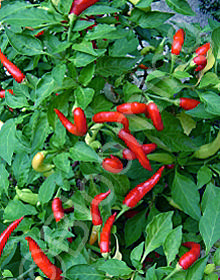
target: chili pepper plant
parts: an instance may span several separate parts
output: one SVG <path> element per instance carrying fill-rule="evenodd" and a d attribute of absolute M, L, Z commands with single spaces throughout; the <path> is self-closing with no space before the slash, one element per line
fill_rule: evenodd
<path fill-rule="evenodd" d="M 194 12 L 186 0 L 165 0 L 172 12 L 164 12 L 151 9 L 153 1 L 131 0 L 96 1 L 92 0 L 54 0 L 32 1 L 17 0 L 13 1 L 2 1 L 0 12 L 0 90 L 1 94 L 0 105 L 0 235 L 0 274 L 3 279 L 54 279 L 84 280 L 121 279 L 142 280 L 146 279 L 207 280 L 218 279 L 220 260 L 220 178 L 220 66 L 220 24 L 211 18 L 205 28 L 196 23 L 176 22 L 172 19 L 175 12 L 194 17 Z"/>

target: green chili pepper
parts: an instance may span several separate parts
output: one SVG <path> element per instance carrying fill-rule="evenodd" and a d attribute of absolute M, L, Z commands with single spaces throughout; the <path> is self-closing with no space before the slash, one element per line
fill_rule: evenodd
<path fill-rule="evenodd" d="M 214 155 L 220 148 L 220 131 L 219 131 L 216 138 L 210 143 L 203 145 L 195 152 L 194 151 L 193 157 L 195 157 L 201 159 L 205 159 L 209 157 Z"/>
<path fill-rule="evenodd" d="M 17 186 L 15 187 L 16 193 L 18 198 L 24 202 L 25 202 L 32 205 L 36 205 L 36 204 L 38 201 L 38 194 L 33 193 L 30 189 L 24 189 L 20 190 Z"/>

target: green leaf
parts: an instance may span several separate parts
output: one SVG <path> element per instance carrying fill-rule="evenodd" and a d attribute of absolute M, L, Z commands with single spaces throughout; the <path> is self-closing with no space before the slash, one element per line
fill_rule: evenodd
<path fill-rule="evenodd" d="M 32 7 L 32 4 L 28 4 L 25 2 L 19 2 L 17 1 L 11 4 L 10 2 L 10 5 L 6 5 L 2 7 L 1 6 L 0 13 L 0 21 L 1 21 L 5 18 L 9 18 L 9 16 L 13 14 L 17 14 L 20 9 L 23 13 L 25 9 L 29 7 Z"/>
<path fill-rule="evenodd" d="M 28 204 L 25 204 L 18 200 L 11 200 L 7 205 L 4 211 L 4 219 L 8 221 L 13 221 L 20 218 L 21 217 L 27 215 L 35 215 L 38 213 L 35 207 Z"/>
<path fill-rule="evenodd" d="M 98 57 L 89 54 L 80 52 L 76 52 L 75 56 L 68 59 L 71 61 L 73 61 L 75 66 L 78 67 L 84 67 L 89 64 L 96 60 L 97 58 Z"/>
<path fill-rule="evenodd" d="M 156 265 L 158 264 L 154 264 L 154 266 L 150 267 L 147 271 L 145 280 L 158 280 L 156 272 Z"/>
<path fill-rule="evenodd" d="M 29 157 L 26 152 L 22 152 L 24 153 L 17 153 L 14 160 L 12 168 L 14 176 L 17 181 L 17 185 L 22 187 L 23 186 L 24 186 L 27 181 L 28 176 L 30 171 L 31 166 L 31 162 Z"/>
<path fill-rule="evenodd" d="M 200 95 L 201 101 L 205 103 L 205 110 L 209 113 L 219 116 L 220 114 L 220 95 L 219 97 L 216 93 L 212 92 L 208 91 L 210 92 L 203 93 Z"/>
<path fill-rule="evenodd" d="M 197 174 L 197 183 L 198 189 L 199 189 L 208 183 L 209 183 L 212 178 L 212 172 L 208 167 L 204 165 L 205 166 L 202 166 L 199 170 Z"/>
<path fill-rule="evenodd" d="M 172 229 L 172 218 L 173 212 L 169 211 L 169 212 L 159 214 L 153 218 L 153 219 L 147 226 L 145 231 L 147 235 L 145 242 L 145 254 L 146 256 L 151 252 L 162 245 L 166 238 L 168 234 Z"/>
<path fill-rule="evenodd" d="M 212 33 L 212 40 L 213 52 L 216 59 L 219 59 L 220 57 L 220 27 L 219 27 L 215 29 L 214 29 Z"/>
<path fill-rule="evenodd" d="M 135 132 L 138 131 L 142 131 L 146 129 L 146 130 L 149 129 L 154 129 L 154 127 L 146 118 L 135 115 L 130 115 L 132 116 L 128 116 L 129 122 L 129 128 L 130 130 Z"/>
<path fill-rule="evenodd" d="M 75 107 L 79 107 L 84 110 L 86 109 L 88 105 L 92 102 L 95 93 L 94 89 L 90 88 L 86 88 L 78 87 L 74 92 L 76 99 Z"/>
<path fill-rule="evenodd" d="M 56 183 L 56 173 L 54 173 L 48 177 L 43 183 L 40 187 L 39 189 L 38 198 L 41 203 L 44 204 L 50 201 L 52 198 L 55 191 Z"/>
<path fill-rule="evenodd" d="M 220 198 L 220 192 L 216 192 L 215 196 L 212 196 L 212 201 L 210 195 L 206 203 L 205 209 L 203 211 L 203 215 L 200 220 L 199 226 L 201 235 L 202 235 L 204 242 L 206 246 L 206 253 L 208 254 L 214 243 L 219 239 L 220 233 L 220 222 L 219 224 L 220 216 L 220 206 L 219 202 Z"/>
<path fill-rule="evenodd" d="M 220 266 L 220 248 L 218 248 L 215 252 L 213 260 L 214 260 L 214 264 L 217 266 Z"/>
<path fill-rule="evenodd" d="M 63 20 L 62 16 L 57 13 L 52 13 L 48 10 L 44 9 L 41 8 L 43 7 L 34 7 L 31 4 L 31 8 L 29 8 L 30 6 L 26 4 L 27 9 L 26 7 L 24 10 L 24 6 L 19 8 L 14 7 L 14 13 L 13 10 L 13 6 L 15 5 L 12 5 L 12 11 L 8 13 L 7 8 L 5 6 L 6 14 L 0 14 L 0 18 L 4 18 L 4 22 L 5 22 L 11 25 L 23 27 L 27 26 L 32 27 L 39 27 L 39 25 L 50 25 L 55 23 L 60 24 L 61 20 Z M 9 10 L 11 7 L 11 5 L 8 5 Z M 0 9 L 3 10 L 0 12 L 4 13 L 4 9 Z"/>
<path fill-rule="evenodd" d="M 218 187 L 217 187 L 211 183 L 210 183 L 208 184 L 207 184 L 204 194 L 202 198 L 201 209 L 202 209 L 202 213 L 204 213 L 206 208 L 207 204 L 211 203 L 211 201 L 216 200 L 214 199 L 220 195 L 220 188 Z"/>
<path fill-rule="evenodd" d="M 11 94 L 7 91 L 6 90 L 5 96 L 5 100 L 7 105 L 11 108 L 16 109 L 16 108 L 29 107 L 29 105 L 27 101 L 27 99 L 24 95 L 20 95 L 17 91 L 15 94 L 17 95 L 13 95 Z"/>
<path fill-rule="evenodd" d="M 78 220 L 89 220 L 93 219 L 91 217 L 90 209 L 86 206 L 92 201 L 88 201 L 88 194 L 87 194 L 83 191 L 76 191 L 72 197 L 71 198 L 72 201 L 74 206 L 74 217 Z"/>
<path fill-rule="evenodd" d="M 139 265 L 140 267 L 141 262 L 141 258 L 143 253 L 144 247 L 144 242 L 141 242 L 139 245 L 134 248 L 131 252 L 130 258 L 134 267 L 138 269 Z"/>
<path fill-rule="evenodd" d="M 202 78 L 199 85 L 199 88 L 204 88 L 208 87 L 212 85 L 216 85 L 220 83 L 220 80 L 216 74 L 212 72 L 207 72 Z"/>
<path fill-rule="evenodd" d="M 184 212 L 196 220 L 199 220 L 201 216 L 199 204 L 200 199 L 199 192 L 198 192 L 196 184 L 188 177 L 182 175 L 177 172 L 176 171 L 172 186 L 172 197 L 175 203 L 176 203 L 182 208 Z"/>
<path fill-rule="evenodd" d="M 84 142 L 80 141 L 79 141 L 69 150 L 71 158 L 75 161 L 92 162 L 101 163 L 102 161 L 102 160 L 94 150 Z"/>
<path fill-rule="evenodd" d="M 142 92 L 137 85 L 131 83 L 127 81 L 126 82 L 123 86 L 123 91 L 125 98 L 125 102 L 128 102 L 131 97 L 135 94 L 142 94 Z"/>
<path fill-rule="evenodd" d="M 186 280 L 201 280 L 203 276 L 205 267 L 208 260 L 208 256 L 200 259 L 192 266 L 187 270 Z"/>
<path fill-rule="evenodd" d="M 83 265 L 83 264 L 81 265 L 76 265 L 72 267 L 66 271 L 65 276 L 67 279 L 74 280 L 103 280 L 106 278 L 104 274 L 93 267 L 88 265 Z"/>
<path fill-rule="evenodd" d="M 90 81 L 91 81 L 95 71 L 95 65 L 96 64 L 92 63 L 88 65 L 81 70 L 80 75 L 78 79 L 78 80 L 83 86 L 87 86 Z"/>
<path fill-rule="evenodd" d="M 91 42 L 84 41 L 79 44 L 74 44 L 72 45 L 72 49 L 80 52 L 88 54 L 94 56 L 99 56 L 104 54 L 105 52 L 105 50 L 103 50 L 93 49 L 93 46 Z"/>
<path fill-rule="evenodd" d="M 11 164 L 12 158 L 15 147 L 17 141 L 16 136 L 16 129 L 15 120 L 11 119 L 7 121 L 6 121 L 2 127 L 0 133 L 0 157 L 2 157 L 10 166 Z"/>
<path fill-rule="evenodd" d="M 133 270 L 127 266 L 128 265 L 124 262 L 116 259 L 109 259 L 111 260 L 106 260 L 105 263 L 99 266 L 99 269 L 105 271 L 105 273 L 106 273 L 112 276 L 119 277 L 126 276 L 131 274 Z"/>
<path fill-rule="evenodd" d="M 110 40 L 120 39 L 126 37 L 127 34 L 128 36 L 128 32 L 125 30 L 117 30 L 116 27 L 108 25 L 109 24 L 99 24 L 99 25 L 95 27 L 86 34 L 85 39 L 92 41 L 90 40 L 105 39 L 112 39 Z"/>
<path fill-rule="evenodd" d="M 128 54 L 129 54 L 136 50 L 139 44 L 138 40 L 137 38 L 127 39 L 129 38 L 125 38 L 117 40 L 115 42 L 110 49 L 109 54 L 110 56 L 115 57 L 124 57 Z"/>
<path fill-rule="evenodd" d="M 23 55 L 33 56 L 35 55 L 42 54 L 43 52 L 43 46 L 40 40 L 32 36 L 28 35 L 16 34 L 8 29 L 6 27 L 5 31 L 7 36 L 10 43 L 17 52 Z"/>
<path fill-rule="evenodd" d="M 185 15 L 191 16 L 195 16 L 196 15 L 194 11 L 192 10 L 190 6 L 186 0 L 166 0 L 167 5 L 173 10 L 178 13 Z"/>
<path fill-rule="evenodd" d="M 95 5 L 91 6 L 85 10 L 82 14 L 84 14 L 88 16 L 93 15 L 109 14 L 114 13 L 120 12 L 120 10 L 113 7 L 112 7 L 105 5 Z"/>
<path fill-rule="evenodd" d="M 139 59 L 140 58 L 127 58 L 129 57 L 123 58 L 117 58 L 109 57 L 105 56 L 107 57 L 103 57 L 98 60 L 96 66 L 96 73 L 101 75 L 102 76 L 106 77 L 118 75 L 119 76 L 127 72 L 133 68 Z"/>
<path fill-rule="evenodd" d="M 139 10 L 140 9 L 134 9 L 133 11 L 132 9 L 131 15 L 129 19 L 137 24 L 142 28 L 157 28 L 174 15 L 175 14 L 169 13 L 160 12 L 156 11 L 148 12 L 147 13 Z"/>
<path fill-rule="evenodd" d="M 9 174 L 6 169 L 4 165 L 4 164 L 1 163 L 0 166 L 0 196 L 4 190 L 5 191 L 7 195 L 8 192 L 9 182 L 8 178 L 9 176 Z"/>
<path fill-rule="evenodd" d="M 67 173 L 69 173 L 70 169 L 70 162 L 68 158 L 69 158 L 69 153 L 67 153 L 63 152 L 63 153 L 56 155 L 54 159 L 53 157 L 53 161 L 57 168 Z"/>
<path fill-rule="evenodd" d="M 167 236 L 163 245 L 165 256 L 166 254 L 167 264 L 169 266 L 171 262 L 175 259 L 177 254 L 178 254 L 182 239 L 182 226 L 178 226 L 178 227 L 172 230 Z"/>
<path fill-rule="evenodd" d="M 125 234 L 125 239 L 126 247 L 130 246 L 140 238 L 146 225 L 146 212 L 147 212 L 146 210 L 139 213 L 133 217 L 128 220 L 125 224 L 125 230 L 124 228 Z M 135 231 L 135 235 L 134 233 Z"/>

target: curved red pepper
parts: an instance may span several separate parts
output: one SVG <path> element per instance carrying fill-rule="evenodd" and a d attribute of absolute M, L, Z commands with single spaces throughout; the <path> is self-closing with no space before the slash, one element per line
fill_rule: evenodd
<path fill-rule="evenodd" d="M 66 129 L 71 133 L 77 136 L 81 136 L 85 135 L 87 131 L 87 127 L 86 118 L 82 109 L 78 107 L 78 108 L 75 109 L 73 113 L 74 117 L 74 120 L 75 124 L 74 124 L 67 119 L 58 109 L 54 109 L 55 112 L 58 116 L 61 122 Z"/>
<path fill-rule="evenodd" d="M 153 176 L 146 181 L 138 185 L 127 194 L 123 202 L 123 204 L 124 204 L 131 208 L 135 207 L 140 200 L 157 184 L 160 179 L 165 166 L 162 166 Z"/>
<path fill-rule="evenodd" d="M 69 13 L 71 14 L 73 13 L 78 16 L 85 10 L 89 7 L 93 5 L 97 2 L 99 1 L 97 0 L 74 0 L 74 2 L 72 4 L 71 9 Z"/>
<path fill-rule="evenodd" d="M 179 55 L 182 48 L 183 42 L 184 44 L 184 39 L 185 33 L 183 29 L 179 29 L 175 34 L 173 37 L 173 40 L 171 52 L 172 54 Z"/>
<path fill-rule="evenodd" d="M 1 233 L 0 238 L 0 257 L 1 255 L 3 250 L 8 240 L 8 239 L 12 233 L 17 227 L 23 219 L 25 217 L 20 217 L 22 218 L 18 219 L 13 222 Z"/>
<path fill-rule="evenodd" d="M 140 145 L 134 136 L 122 129 L 121 129 L 118 134 L 119 138 L 123 140 L 128 147 L 136 156 L 141 165 L 146 169 L 150 171 L 152 170 L 150 163 L 145 154 L 143 150 L 142 145 Z"/>
<path fill-rule="evenodd" d="M 196 51 L 195 51 L 197 55 L 206 55 L 208 51 L 210 48 L 210 43 L 207 43 L 203 45 L 196 49 Z"/>
<path fill-rule="evenodd" d="M 190 251 L 189 251 L 182 256 L 179 260 L 179 264 L 182 268 L 182 269 L 186 270 L 187 269 L 199 258 L 200 254 L 200 244 L 193 242 L 186 242 L 182 244 L 182 245 L 188 248 L 190 248 Z"/>
<path fill-rule="evenodd" d="M 114 214 L 109 217 L 105 223 L 105 224 L 102 229 L 100 236 L 100 252 L 103 253 L 108 253 L 112 250 L 110 250 L 110 245 L 111 229 L 115 220 L 117 213 L 115 212 Z"/>
<path fill-rule="evenodd" d="M 86 117 L 83 110 L 79 107 L 75 108 L 73 112 L 74 122 L 77 129 L 77 134 L 78 136 L 82 136 L 86 134 L 88 129 L 87 126 Z"/>
<path fill-rule="evenodd" d="M 0 98 L 5 98 L 5 94 L 6 90 L 1 89 L 0 92 Z M 11 89 L 7 89 L 7 90 L 10 94 L 14 95 L 13 90 Z"/>
<path fill-rule="evenodd" d="M 163 124 L 162 120 L 161 115 L 157 106 L 154 102 L 150 101 L 147 105 L 147 111 L 148 115 L 152 121 L 154 126 L 155 126 L 155 128 L 159 131 L 163 130 L 164 127 Z"/>
<path fill-rule="evenodd" d="M 146 109 L 146 104 L 137 102 L 133 102 L 129 103 L 125 103 L 117 106 L 117 111 L 124 114 L 138 114 L 145 113 Z"/>
<path fill-rule="evenodd" d="M 10 61 L 7 58 L 2 52 L 0 48 L 0 60 L 3 65 L 7 70 L 13 77 L 18 83 L 20 83 L 25 79 L 25 75 L 21 72 L 21 70 Z"/>
<path fill-rule="evenodd" d="M 182 97 L 180 98 L 179 99 L 179 106 L 184 109 L 186 110 L 190 110 L 194 108 L 199 104 L 200 104 L 200 101 L 198 101 L 194 99 Z"/>
<path fill-rule="evenodd" d="M 42 272 L 51 280 L 61 280 L 64 278 L 60 275 L 62 274 L 62 270 L 51 263 L 51 262 L 38 245 L 31 237 L 27 237 L 25 238 L 28 242 L 29 248 L 33 260 Z"/>
<path fill-rule="evenodd" d="M 123 165 L 121 161 L 116 157 L 112 155 L 110 155 L 110 158 L 105 158 L 102 163 L 102 165 L 103 169 L 104 169 L 112 173 L 120 173 L 123 169 Z"/>
<path fill-rule="evenodd" d="M 104 199 L 108 197 L 108 196 L 111 192 L 111 190 L 108 191 L 104 193 L 101 193 L 95 196 L 93 200 L 92 201 L 90 211 L 91 211 L 92 221 L 93 225 L 97 226 L 102 224 L 102 219 L 100 213 L 99 206 L 100 202 L 104 200 Z"/>
<path fill-rule="evenodd" d="M 57 197 L 53 199 L 52 204 L 52 209 L 56 222 L 59 222 L 64 216 L 64 210 L 62 204 L 62 202 L 60 198 Z"/>
<path fill-rule="evenodd" d="M 129 131 L 129 122 L 127 118 L 121 113 L 117 112 L 100 112 L 96 114 L 92 118 L 94 122 L 98 123 L 111 122 L 115 122 L 120 123 L 124 126 L 124 130 Z"/>
<path fill-rule="evenodd" d="M 150 153 L 156 149 L 157 147 L 158 146 L 154 143 L 149 143 L 151 144 L 143 144 L 142 147 L 145 154 L 146 155 Z M 136 155 L 130 150 L 128 149 L 124 149 L 122 154 L 124 159 L 131 160 L 132 160 L 136 159 Z"/>

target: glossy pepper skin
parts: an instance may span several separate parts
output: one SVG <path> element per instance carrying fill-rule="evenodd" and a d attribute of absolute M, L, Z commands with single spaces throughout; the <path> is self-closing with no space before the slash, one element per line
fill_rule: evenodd
<path fill-rule="evenodd" d="M 162 131 L 164 128 L 162 120 L 161 115 L 157 106 L 154 102 L 149 102 L 147 105 L 147 113 L 151 120 L 152 120 L 153 124 L 158 131 Z"/>
<path fill-rule="evenodd" d="M 103 227 L 100 236 L 100 252 L 103 253 L 109 253 L 111 251 L 110 246 L 111 229 L 115 220 L 117 214 L 116 212 L 108 218 Z"/>
<path fill-rule="evenodd" d="M 193 242 L 186 242 L 182 244 L 182 245 L 188 248 L 190 248 L 190 251 L 189 251 L 182 256 L 179 260 L 179 262 L 178 262 L 182 269 L 186 270 L 187 269 L 199 258 L 200 254 L 200 244 Z"/>
<path fill-rule="evenodd" d="M 62 202 L 60 198 L 57 197 L 53 199 L 52 204 L 52 209 L 54 217 L 57 223 L 58 222 L 64 217 L 64 210 L 62 204 Z"/>
<path fill-rule="evenodd" d="M 162 166 L 153 176 L 146 181 L 138 185 L 127 194 L 123 202 L 123 204 L 124 204 L 131 208 L 135 207 L 140 200 L 157 184 L 160 179 L 165 166 Z"/>
<path fill-rule="evenodd" d="M 128 131 L 129 133 L 129 122 L 128 120 L 122 113 L 118 112 L 100 112 L 96 114 L 92 118 L 94 122 L 98 123 L 111 122 L 115 122 L 120 123 L 124 126 L 124 130 Z"/>
<path fill-rule="evenodd" d="M 73 113 L 74 119 L 75 124 L 74 124 L 67 119 L 58 109 L 54 109 L 55 112 L 63 125 L 70 133 L 75 135 L 78 136 L 82 136 L 86 134 L 87 130 L 87 126 L 85 114 L 81 108 L 76 108 Z"/>
<path fill-rule="evenodd" d="M 6 90 L 3 90 L 2 88 L 0 91 L 0 98 L 5 98 L 5 94 Z M 7 90 L 10 94 L 14 95 L 13 90 L 11 89 L 9 89 Z"/>
<path fill-rule="evenodd" d="M 24 82 L 22 81 L 25 79 L 25 75 L 21 72 L 21 70 L 10 61 L 7 58 L 2 52 L 0 48 L 0 60 L 3 65 L 7 70 L 13 77 L 18 83 Z"/>
<path fill-rule="evenodd" d="M 137 102 L 133 102 L 129 103 L 125 103 L 117 106 L 117 111 L 121 113 L 130 115 L 131 114 L 138 114 L 145 113 L 146 109 L 146 104 Z"/>
<path fill-rule="evenodd" d="M 13 222 L 1 233 L 0 238 L 0 257 L 1 255 L 3 250 L 9 238 L 12 233 L 17 227 L 23 219 L 25 217 L 21 217 L 21 218 L 16 220 Z"/>
<path fill-rule="evenodd" d="M 123 169 L 123 165 L 121 161 L 116 157 L 112 155 L 110 155 L 110 158 L 106 158 L 102 161 L 102 165 L 103 169 L 104 169 L 112 173 L 120 173 Z"/>
<path fill-rule="evenodd" d="M 44 274 L 51 280 L 61 280 L 64 278 L 60 275 L 62 274 L 62 270 L 51 263 L 51 262 L 38 245 L 31 237 L 27 237 L 24 239 L 26 239 L 28 243 L 32 258 L 35 263 Z"/>
<path fill-rule="evenodd" d="M 205 56 L 203 55 L 199 55 L 195 57 L 194 58 L 193 60 L 196 65 L 206 65 L 207 64 L 207 60 Z"/>
<path fill-rule="evenodd" d="M 123 140 L 127 146 L 136 156 L 141 165 L 146 169 L 150 171 L 152 170 L 150 163 L 146 156 L 144 152 L 141 144 L 139 144 L 135 137 L 129 133 L 122 129 L 121 129 L 118 134 L 119 138 Z"/>
<path fill-rule="evenodd" d="M 154 143 L 149 143 L 151 144 L 143 144 L 142 147 L 145 154 L 146 155 L 150 153 L 156 149 L 157 147 L 158 146 Z M 131 160 L 132 160 L 136 159 L 136 155 L 130 150 L 128 149 L 124 149 L 122 154 L 124 159 Z"/>
<path fill-rule="evenodd" d="M 171 53 L 175 55 L 179 55 L 182 48 L 182 46 L 184 42 L 185 33 L 183 29 L 179 29 L 175 34 L 173 37 L 173 41 L 172 46 Z"/>
<path fill-rule="evenodd" d="M 200 101 L 194 99 L 182 97 L 179 100 L 179 106 L 185 110 L 190 110 L 194 108 L 199 104 L 200 104 Z"/>
<path fill-rule="evenodd" d="M 207 43 L 203 45 L 196 49 L 196 51 L 195 51 L 197 55 L 206 55 L 208 51 L 210 48 L 210 43 Z"/>
<path fill-rule="evenodd" d="M 108 191 L 104 193 L 101 193 L 95 196 L 92 201 L 90 211 L 91 211 L 92 221 L 93 225 L 98 226 L 98 225 L 102 225 L 102 220 L 99 208 L 99 204 L 105 199 L 106 199 L 111 192 L 111 190 Z"/>
<path fill-rule="evenodd" d="M 71 9 L 69 13 L 71 14 L 73 13 L 77 16 L 78 16 L 85 10 L 89 7 L 93 5 L 97 2 L 99 1 L 97 0 L 74 0 L 72 4 Z"/>

